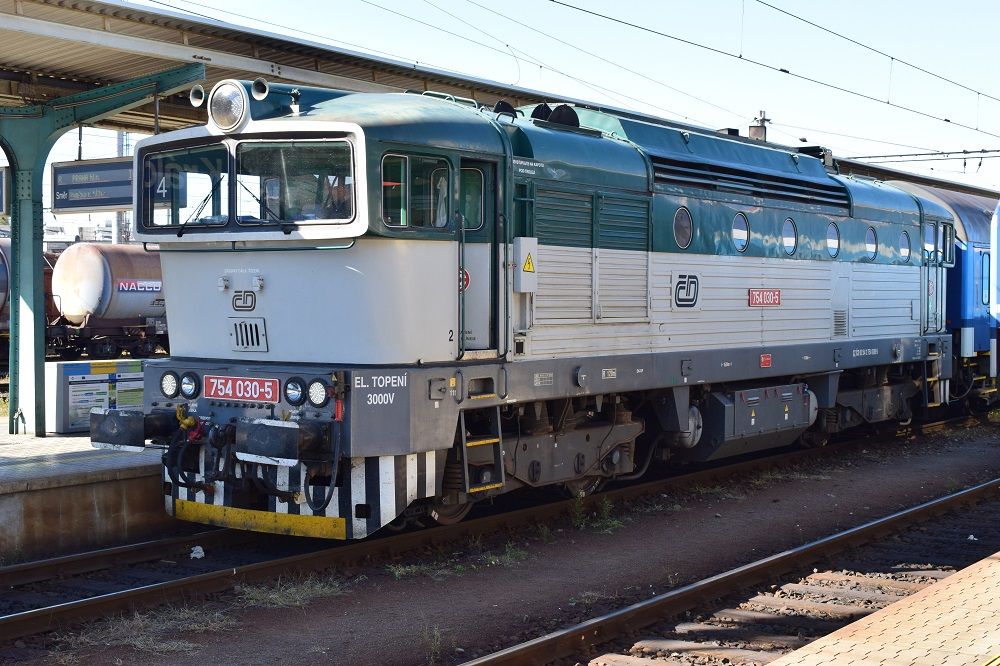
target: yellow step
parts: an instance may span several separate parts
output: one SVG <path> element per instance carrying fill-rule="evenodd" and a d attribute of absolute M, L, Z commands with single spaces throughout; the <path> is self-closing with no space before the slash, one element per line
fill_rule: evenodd
<path fill-rule="evenodd" d="M 466 447 L 469 448 L 479 446 L 498 444 L 500 441 L 500 437 L 490 437 L 486 438 L 466 440 Z"/>
<path fill-rule="evenodd" d="M 502 488 L 503 484 L 498 482 L 497 483 L 493 483 L 470 487 L 469 492 L 471 493 L 488 491 L 494 489 Z"/>

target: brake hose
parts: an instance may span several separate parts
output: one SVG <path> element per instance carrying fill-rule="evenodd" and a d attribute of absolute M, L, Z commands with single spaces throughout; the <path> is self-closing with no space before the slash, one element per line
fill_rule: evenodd
<path fill-rule="evenodd" d="M 335 491 L 341 445 L 342 418 L 334 420 L 334 443 L 331 467 L 330 480 L 324 495 L 324 499 L 322 503 L 317 503 L 312 495 L 311 486 L 308 480 L 308 474 L 304 480 L 304 494 L 307 504 L 314 514 L 323 513 L 331 501 Z"/>

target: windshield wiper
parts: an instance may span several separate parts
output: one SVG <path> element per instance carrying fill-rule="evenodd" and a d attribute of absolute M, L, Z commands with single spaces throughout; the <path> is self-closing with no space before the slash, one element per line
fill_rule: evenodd
<path fill-rule="evenodd" d="M 254 199 L 256 203 L 262 207 L 265 213 L 265 220 L 273 220 L 281 224 L 282 222 L 281 218 L 270 209 L 245 183 L 238 179 L 236 180 L 239 184 Z"/>
<path fill-rule="evenodd" d="M 213 184 L 209 192 L 201 201 L 192 213 L 188 217 L 185 221 L 178 226 L 177 235 L 178 238 L 182 237 L 185 226 L 199 217 L 208 203 L 216 193 L 219 186 L 225 175 L 220 174 Z"/>

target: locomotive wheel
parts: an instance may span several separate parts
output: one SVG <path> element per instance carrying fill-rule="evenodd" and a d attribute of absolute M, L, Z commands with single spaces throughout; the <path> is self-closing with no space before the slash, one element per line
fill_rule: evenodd
<path fill-rule="evenodd" d="M 829 442 L 829 434 L 819 431 L 806 431 L 801 435 L 800 440 L 801 443 L 804 448 L 818 448 L 826 446 Z"/>
<path fill-rule="evenodd" d="M 458 523 L 468 514 L 474 503 L 468 502 L 463 504 L 446 505 L 442 504 L 437 504 L 431 507 L 428 514 L 433 523 L 439 525 L 450 525 Z"/>
<path fill-rule="evenodd" d="M 600 476 L 587 476 L 567 482 L 563 485 L 572 498 L 589 496 L 600 489 L 605 479 Z"/>

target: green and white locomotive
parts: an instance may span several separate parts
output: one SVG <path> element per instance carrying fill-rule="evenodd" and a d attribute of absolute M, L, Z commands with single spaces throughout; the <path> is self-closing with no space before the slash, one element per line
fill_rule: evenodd
<path fill-rule="evenodd" d="M 915 412 L 948 401 L 952 339 L 943 322 L 945 267 L 952 261 L 953 221 L 946 208 L 888 185 L 831 175 L 819 159 L 768 144 L 641 116 L 571 105 L 484 109 L 470 101 L 424 94 L 363 94 L 226 80 L 208 94 L 208 124 L 146 139 L 136 146 L 136 235 L 159 247 L 171 337 L 171 358 L 147 362 L 143 411 L 94 411 L 90 430 L 94 446 L 130 449 L 163 446 L 165 507 L 180 519 L 264 531 L 355 540 L 413 519 L 460 520 L 474 503 L 525 486 L 563 485 L 572 493 L 590 492 L 606 480 L 638 476 L 652 463 L 703 461 L 804 441 L 819 445 L 831 434 L 863 423 L 909 419 Z"/>

